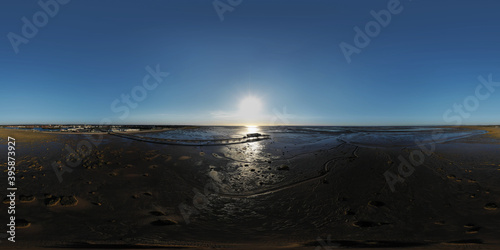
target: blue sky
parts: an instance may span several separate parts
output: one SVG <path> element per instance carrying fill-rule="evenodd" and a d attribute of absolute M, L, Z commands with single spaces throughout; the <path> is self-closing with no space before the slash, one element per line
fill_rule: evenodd
<path fill-rule="evenodd" d="M 480 84 L 477 77 L 492 75 L 493 81 L 500 81 L 500 3 L 496 1 L 438 1 L 401 0 L 398 5 L 399 13 L 391 15 L 391 21 L 375 35 L 359 54 L 353 53 L 349 64 L 339 45 L 343 42 L 354 46 L 355 26 L 364 31 L 367 23 L 375 20 L 370 12 L 386 11 L 398 1 L 244 0 L 231 11 L 224 12 L 222 22 L 211 1 L 197 0 L 95 1 L 73 0 L 66 4 L 58 3 L 59 10 L 42 25 L 28 43 L 18 44 L 18 53 L 14 51 L 9 33 L 23 36 L 23 16 L 31 21 L 42 9 L 38 1 L 5 1 L 0 10 L 0 32 L 3 36 L 0 45 L 0 124 L 33 123 L 99 123 L 103 118 L 118 124 L 250 124 L 371 125 L 500 124 L 500 86 L 490 87 L 498 90 L 493 92 L 484 87 L 479 91 L 488 98 L 471 98 Z M 122 101 L 121 95 L 131 95 L 133 89 L 140 89 L 148 67 L 155 68 L 158 64 L 161 71 L 170 73 L 132 108 Z M 260 99 L 262 106 L 257 117 L 243 117 L 240 104 L 248 95 Z M 469 100 L 467 117 L 452 108 L 454 104 L 464 105 L 465 100 Z M 46 3 L 56 0 L 41 0 Z"/>

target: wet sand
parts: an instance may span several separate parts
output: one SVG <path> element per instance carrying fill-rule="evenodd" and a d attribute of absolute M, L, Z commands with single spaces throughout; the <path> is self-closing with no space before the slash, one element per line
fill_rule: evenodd
<path fill-rule="evenodd" d="M 102 136 L 102 141 L 96 147 L 87 135 L 38 133 L 29 131 L 0 129 L 1 167 L 6 169 L 6 136 L 16 137 L 18 195 L 17 199 L 16 216 L 25 227 L 17 229 L 16 244 L 1 238 L 0 247 L 19 248 L 139 248 L 172 247 L 260 249 L 327 249 L 339 247 L 348 248 L 477 249 L 496 249 L 500 247 L 500 175 L 500 129 L 493 127 L 466 127 L 461 129 L 482 129 L 489 133 L 433 144 L 435 150 L 410 174 L 402 175 L 399 168 L 401 156 L 408 160 L 418 146 L 395 146 L 365 147 L 325 135 L 312 140 L 291 140 L 278 134 L 271 134 L 272 140 L 222 146 L 179 146 L 155 144 L 107 135 L 94 135 L 94 140 Z M 392 190 L 384 175 L 388 170 L 404 180 L 395 184 Z M 0 210 L 0 217 L 7 223 L 7 205 Z M 1 181 L 0 188 L 6 191 L 6 181 Z"/>
<path fill-rule="evenodd" d="M 469 126 L 464 128 L 475 129 L 484 130 L 488 132 L 487 135 L 494 138 L 500 138 L 500 126 Z"/>

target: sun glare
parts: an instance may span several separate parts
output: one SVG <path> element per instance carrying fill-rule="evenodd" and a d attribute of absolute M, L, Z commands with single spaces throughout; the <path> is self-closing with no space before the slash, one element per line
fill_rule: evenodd
<path fill-rule="evenodd" d="M 248 122 L 255 122 L 255 121 L 259 116 L 261 112 L 262 107 L 262 103 L 259 99 L 255 97 L 250 96 L 245 98 L 240 102 L 239 109 L 239 113 L 241 117 L 242 118 Z"/>
<path fill-rule="evenodd" d="M 250 126 L 246 126 L 247 130 L 246 132 L 249 133 L 255 133 L 259 132 L 259 127 L 254 125 L 248 125 Z"/>

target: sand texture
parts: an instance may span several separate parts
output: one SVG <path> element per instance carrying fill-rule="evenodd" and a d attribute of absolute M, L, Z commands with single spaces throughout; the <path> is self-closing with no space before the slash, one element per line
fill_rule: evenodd
<path fill-rule="evenodd" d="M 119 248 L 188 247 L 203 249 L 323 249 L 348 248 L 475 249 L 498 249 L 500 244 L 500 130 L 494 126 L 449 128 L 446 133 L 461 131 L 445 140 L 424 143 L 423 147 L 434 150 L 427 155 L 421 146 L 397 140 L 403 136 L 414 137 L 413 132 L 384 131 L 382 136 L 372 128 L 345 128 L 340 131 L 314 131 L 301 128 L 289 128 L 286 133 L 277 129 L 267 131 L 272 139 L 239 144 L 208 146 L 182 146 L 157 144 L 104 134 L 96 147 L 87 135 L 56 134 L 0 129 L 0 166 L 6 170 L 6 136 L 16 137 L 17 195 L 16 216 L 18 220 L 16 243 L 7 245 L 14 249 L 43 248 Z M 408 161 L 417 160 L 415 151 L 423 152 L 424 160 L 412 170 L 401 166 L 401 157 Z M 391 187 L 386 180 L 387 171 L 402 179 Z M 7 223 L 7 204 L 0 208 L 0 218 Z M 1 182 L 0 189 L 6 190 L 6 174 Z M 462 136 L 462 131 L 478 131 L 470 136 Z M 0 248 L 7 244 L 6 239 L 1 239 Z M 59 179 L 55 171 L 65 171 Z M 96 141 L 99 135 L 92 135 Z"/>

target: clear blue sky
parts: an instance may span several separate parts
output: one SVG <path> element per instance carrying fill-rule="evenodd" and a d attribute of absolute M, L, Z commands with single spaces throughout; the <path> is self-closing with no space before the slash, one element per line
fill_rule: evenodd
<path fill-rule="evenodd" d="M 349 64 L 339 46 L 342 41 L 354 46 L 355 26 L 362 28 L 374 18 L 369 11 L 387 10 L 389 1 L 277 0 L 244 0 L 231 11 L 224 12 L 222 22 L 211 0 L 131 1 L 105 1 L 73 0 L 59 7 L 58 13 L 25 44 L 20 44 L 16 54 L 8 36 L 9 32 L 22 36 L 23 16 L 30 20 L 42 9 L 35 0 L 3 1 L 0 10 L 0 33 L 2 37 L 0 48 L 0 124 L 29 123 L 97 123 L 108 117 L 113 123 L 194 124 L 241 124 L 238 115 L 240 102 L 249 95 L 261 100 L 260 117 L 252 123 L 266 125 L 282 123 L 324 125 L 406 125 L 455 124 L 458 112 L 448 113 L 448 121 L 442 117 L 448 109 L 474 95 L 479 82 L 477 76 L 492 74 L 493 81 L 500 81 L 500 1 L 449 1 L 400 0 L 400 13 L 391 15 L 391 19 L 359 54 L 352 54 Z M 460 114 L 462 124 L 500 124 L 500 86 L 495 91 L 478 102 L 467 118 Z M 170 73 L 154 90 L 147 90 L 147 96 L 134 108 L 126 107 L 120 96 L 140 87 L 148 65 Z M 120 102 L 114 105 L 120 112 L 114 112 L 110 106 L 116 99 Z M 482 88 L 480 93 L 487 94 L 487 88 Z M 124 107 L 130 110 L 125 114 Z"/>

